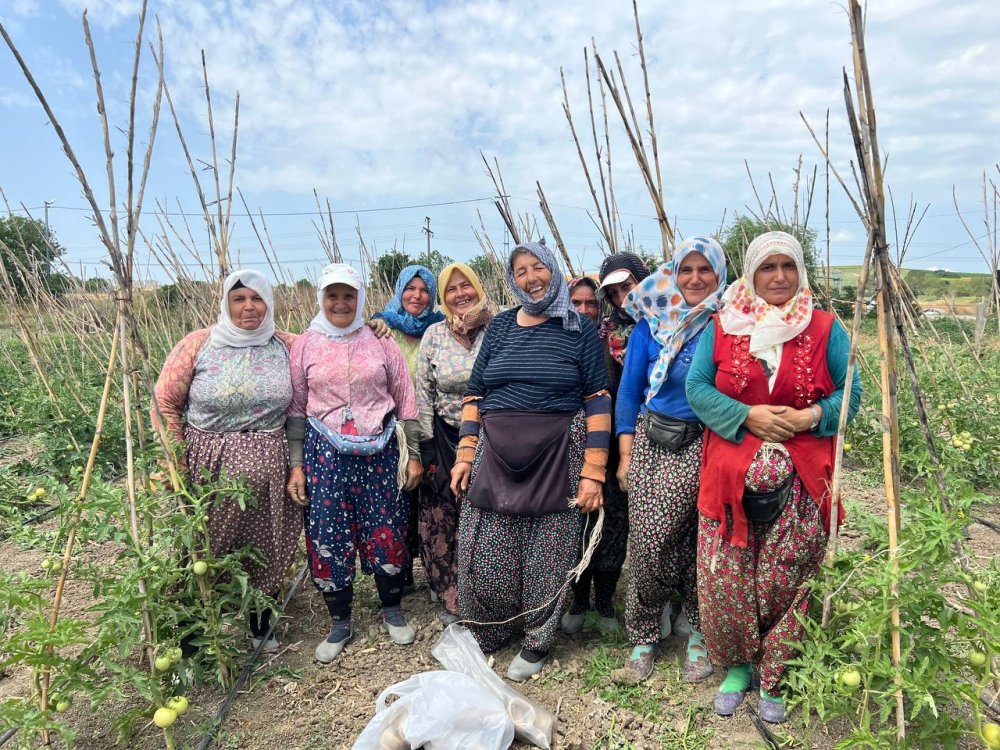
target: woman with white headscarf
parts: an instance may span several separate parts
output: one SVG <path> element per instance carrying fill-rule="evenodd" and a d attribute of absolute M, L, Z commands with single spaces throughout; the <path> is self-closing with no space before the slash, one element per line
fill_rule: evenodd
<path fill-rule="evenodd" d="M 410 510 L 402 491 L 414 488 L 421 477 L 415 391 L 401 351 L 392 338 L 378 338 L 363 322 L 365 287 L 361 276 L 349 264 L 335 263 L 325 267 L 318 280 L 318 312 L 306 332 L 299 336 L 291 350 L 292 399 L 287 418 L 291 471 L 287 489 L 293 499 L 305 507 L 306 550 L 314 584 L 323 595 L 332 620 L 330 635 L 315 648 L 316 659 L 326 664 L 340 655 L 352 634 L 352 608 L 356 558 L 360 555 L 362 572 L 373 574 L 382 609 L 382 623 L 395 644 L 410 645 L 416 636 L 400 609 L 404 571 L 410 564 L 405 539 Z M 406 446 L 398 445 L 396 423 L 401 422 Z M 404 481 L 399 479 L 401 449 L 410 457 L 403 463 Z"/>
<path fill-rule="evenodd" d="M 267 596 L 276 597 L 283 577 L 293 560 L 301 527 L 300 512 L 287 496 L 288 448 L 285 436 L 285 414 L 292 395 L 288 353 L 295 336 L 275 329 L 272 286 L 258 271 L 241 270 L 228 275 L 223 285 L 218 324 L 186 335 L 168 355 L 154 390 L 160 413 L 173 437 L 186 443 L 184 459 L 193 482 L 207 474 L 209 481 L 218 481 L 221 475 L 241 479 L 254 497 L 242 510 L 236 498 L 223 498 L 208 513 L 208 532 L 213 556 L 252 546 L 264 555 L 265 563 L 246 561 L 245 568 L 253 585 Z M 254 648 L 270 629 L 270 611 L 251 615 L 250 624 Z M 264 643 L 264 650 L 273 651 L 279 647 L 273 636 Z"/>
<path fill-rule="evenodd" d="M 832 504 L 841 500 L 830 496 L 836 435 L 844 393 L 849 342 L 847 333 L 831 314 L 814 309 L 801 244 L 786 232 L 769 232 L 755 239 L 747 249 L 743 275 L 723 296 L 724 307 L 702 334 L 686 385 L 690 405 L 707 427 L 699 498 L 698 591 L 701 624 L 712 662 L 728 670 L 714 703 L 719 715 L 733 715 L 750 688 L 754 670 L 760 682 L 759 715 L 768 722 L 779 723 L 787 718 L 780 688 L 786 662 L 797 654 L 793 643 L 804 638 L 804 627 L 798 618 L 808 611 L 807 582 L 818 570 L 827 542 Z M 849 416 L 853 419 L 861 400 L 860 379 L 856 370 L 850 392 Z"/>
<path fill-rule="evenodd" d="M 497 651 L 514 637 L 514 622 L 523 620 L 523 646 L 508 668 L 507 677 L 522 682 L 540 671 L 550 656 L 560 615 L 568 596 L 567 575 L 579 558 L 580 514 L 601 508 L 610 436 L 610 401 L 602 346 L 593 323 L 572 308 L 565 281 L 552 252 L 541 243 L 527 242 L 513 248 L 505 271 L 510 290 L 522 304 L 495 316 L 487 329 L 465 393 L 451 489 L 457 495 L 468 492 L 461 508 L 459 535 L 458 594 L 460 611 L 484 651 Z"/>
<path fill-rule="evenodd" d="M 633 288 L 623 302 L 626 314 L 637 323 L 630 336 L 616 402 L 616 427 L 619 443 L 618 479 L 629 495 L 629 522 L 628 543 L 632 556 L 625 606 L 625 629 L 634 649 L 624 668 L 614 673 L 617 680 L 631 682 L 646 679 L 652 673 L 655 649 L 661 634 L 661 613 L 672 595 L 680 594 L 691 630 L 682 669 L 684 682 L 692 683 L 707 679 L 713 672 L 699 628 L 695 563 L 698 521 L 697 504 L 700 476 L 703 427 L 688 402 L 684 387 L 698 342 L 712 315 L 718 311 L 727 280 L 725 254 L 716 239 L 697 235 L 679 244 L 671 259 Z"/>

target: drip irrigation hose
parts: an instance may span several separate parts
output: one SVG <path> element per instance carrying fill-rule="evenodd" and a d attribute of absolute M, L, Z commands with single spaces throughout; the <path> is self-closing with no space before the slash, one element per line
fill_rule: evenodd
<path fill-rule="evenodd" d="M 234 703 L 239 690 L 244 687 L 262 651 L 264 644 L 272 635 L 277 622 L 288 606 L 298 587 L 304 579 L 308 570 L 308 564 L 304 564 L 293 581 L 284 599 L 278 616 L 273 618 L 270 627 L 257 646 L 239 677 L 232 687 L 197 748 L 197 750 L 206 750 L 211 744 L 224 723 Z"/>

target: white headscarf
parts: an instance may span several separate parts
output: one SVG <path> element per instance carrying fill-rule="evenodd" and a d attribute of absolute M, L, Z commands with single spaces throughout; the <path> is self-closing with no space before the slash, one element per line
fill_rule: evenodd
<path fill-rule="evenodd" d="M 255 270 L 236 270 L 225 279 L 220 304 L 220 312 L 218 323 L 211 329 L 211 343 L 216 346 L 226 346 L 239 348 L 264 345 L 275 335 L 275 328 L 273 306 L 273 294 L 271 285 L 264 275 Z M 266 312 L 263 320 L 255 330 L 245 330 L 238 327 L 230 317 L 228 295 L 237 282 L 256 293 L 266 302 Z"/>
<path fill-rule="evenodd" d="M 733 335 L 748 335 L 750 339 L 750 353 L 766 363 L 770 372 L 770 384 L 772 388 L 780 361 L 783 344 L 803 332 L 810 323 L 812 315 L 812 296 L 805 267 L 803 249 L 796 238 L 786 232 L 768 232 L 754 239 L 747 249 L 742 277 L 727 289 L 723 297 L 723 308 L 719 316 L 723 332 Z M 770 305 L 756 293 L 753 283 L 754 274 L 767 258 L 779 254 L 785 255 L 795 260 L 799 278 L 799 288 L 789 301 L 780 306 Z"/>
<path fill-rule="evenodd" d="M 317 283 L 317 300 L 319 307 L 319 311 L 310 324 L 308 330 L 315 330 L 334 340 L 343 339 L 352 334 L 364 325 L 363 315 L 366 296 L 365 286 L 361 275 L 350 265 L 342 263 L 332 263 L 324 268 L 321 272 Z M 325 289 L 334 284 L 345 284 L 357 290 L 357 305 L 354 319 L 350 325 L 343 328 L 333 325 L 325 315 L 323 302 Z"/>

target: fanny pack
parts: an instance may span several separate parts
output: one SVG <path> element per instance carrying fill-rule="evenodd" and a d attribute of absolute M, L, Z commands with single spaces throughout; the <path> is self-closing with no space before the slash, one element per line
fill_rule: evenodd
<path fill-rule="evenodd" d="M 481 440 L 481 454 L 473 483 L 468 492 L 468 499 L 472 506 L 510 515 L 534 516 L 569 510 L 569 446 L 570 428 L 576 412 L 552 413 L 501 410 L 482 413 L 483 434 Z"/>
<path fill-rule="evenodd" d="M 332 430 L 317 418 L 309 416 L 308 423 L 339 453 L 354 456 L 369 456 L 377 454 L 384 450 L 395 431 L 396 419 L 394 415 L 390 415 L 385 427 L 381 433 L 374 435 L 348 435 L 336 432 Z"/>
<path fill-rule="evenodd" d="M 779 517 L 789 498 L 792 490 L 795 474 L 793 471 L 782 484 L 771 490 L 764 492 L 754 492 L 744 489 L 742 504 L 746 518 L 750 521 L 760 523 L 772 523 Z"/>
<path fill-rule="evenodd" d="M 685 448 L 702 436 L 703 432 L 702 422 L 685 420 L 672 417 L 647 409 L 646 414 L 646 435 L 651 442 L 672 452 L 677 452 Z"/>

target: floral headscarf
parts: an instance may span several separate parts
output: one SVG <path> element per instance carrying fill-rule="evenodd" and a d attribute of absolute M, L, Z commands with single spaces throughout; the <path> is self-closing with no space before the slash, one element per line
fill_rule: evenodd
<path fill-rule="evenodd" d="M 393 297 L 388 301 L 384 309 L 371 317 L 383 319 L 393 329 L 419 339 L 429 326 L 446 319 L 442 313 L 434 310 L 434 301 L 437 296 L 437 283 L 431 271 L 425 267 L 418 265 L 409 265 L 402 270 L 397 278 Z M 414 277 L 418 277 L 426 284 L 429 294 L 429 303 L 419 315 L 414 316 L 404 309 L 401 298 L 406 286 Z"/>
<path fill-rule="evenodd" d="M 649 377 L 648 403 L 656 395 L 666 378 L 671 364 L 684 344 L 701 331 L 719 307 L 728 280 L 724 251 L 715 238 L 696 236 L 683 241 L 675 250 L 671 260 L 664 263 L 652 274 L 633 289 L 626 298 L 624 305 L 626 312 L 637 320 L 646 319 L 653 337 L 661 346 L 660 355 Z M 699 253 L 707 259 L 718 277 L 718 288 L 693 307 L 686 302 L 676 282 L 676 276 L 685 258 L 692 253 Z"/>
<path fill-rule="evenodd" d="M 472 350 L 475 337 L 479 330 L 486 326 L 493 316 L 488 306 L 486 295 L 480 278 L 472 268 L 462 262 L 453 262 L 443 268 L 438 277 L 438 298 L 446 317 L 445 324 L 452 336 L 468 350 Z M 479 300 L 473 307 L 461 316 L 454 314 L 445 302 L 445 292 L 455 270 L 467 278 L 478 294 Z"/>
<path fill-rule="evenodd" d="M 544 244 L 532 242 L 518 244 L 511 252 L 505 271 L 507 281 L 512 293 L 520 301 L 525 312 L 530 315 L 544 315 L 561 319 L 564 330 L 577 331 L 581 330 L 581 317 L 571 305 L 565 279 L 558 266 L 555 256 Z M 544 297 L 536 302 L 518 286 L 513 273 L 513 262 L 516 256 L 526 252 L 540 260 L 551 273 L 552 277 L 549 287 Z"/>
<path fill-rule="evenodd" d="M 772 385 L 779 365 L 783 343 L 792 339 L 803 331 L 811 321 L 813 306 L 802 247 L 796 238 L 786 232 L 768 232 L 754 239 L 747 249 L 742 277 L 729 288 L 723 299 L 724 307 L 719 319 L 724 333 L 750 337 L 750 354 L 766 362 Z M 779 307 L 771 305 L 757 295 L 753 285 L 754 274 L 767 258 L 778 254 L 787 255 L 795 261 L 799 276 L 799 288 L 789 301 Z"/>

